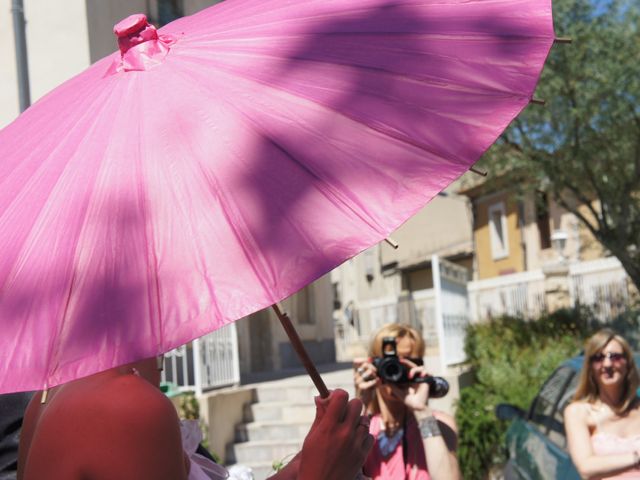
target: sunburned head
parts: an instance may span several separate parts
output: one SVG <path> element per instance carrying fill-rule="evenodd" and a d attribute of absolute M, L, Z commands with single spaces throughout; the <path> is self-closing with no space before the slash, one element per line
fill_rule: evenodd
<path fill-rule="evenodd" d="M 604 329 L 599 331 L 587 340 L 585 345 L 584 360 L 579 383 L 574 400 L 585 400 L 592 403 L 599 399 L 604 391 L 618 392 L 619 396 L 617 403 L 613 408 L 619 414 L 627 411 L 632 405 L 637 396 L 636 391 L 640 382 L 637 370 L 629 344 L 623 337 L 608 329 Z"/>

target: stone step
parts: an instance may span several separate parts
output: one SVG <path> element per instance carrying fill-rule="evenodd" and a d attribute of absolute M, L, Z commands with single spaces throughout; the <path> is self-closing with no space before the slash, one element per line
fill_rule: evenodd
<path fill-rule="evenodd" d="M 253 441 L 233 444 L 229 447 L 228 458 L 234 459 L 234 463 L 242 464 L 249 466 L 253 469 L 255 465 L 266 463 L 271 463 L 285 459 L 289 459 L 301 450 L 302 440 L 281 440 L 276 442 L 270 441 Z"/>
<path fill-rule="evenodd" d="M 281 402 L 285 401 L 295 403 L 305 403 L 309 402 L 313 404 L 314 397 L 318 395 L 317 389 L 311 384 L 297 385 L 264 384 L 256 388 L 256 400 L 261 403 L 266 402 Z M 328 388 L 332 389 L 340 388 L 348 392 L 351 399 L 354 394 L 354 388 L 352 383 L 350 384 L 328 385 Z"/>
<path fill-rule="evenodd" d="M 244 406 L 244 419 L 246 423 L 259 422 L 307 422 L 312 423 L 315 417 L 315 404 L 309 402 L 305 403 L 270 402 L 266 403 L 256 403 Z"/>
<path fill-rule="evenodd" d="M 272 463 L 284 460 L 288 461 L 299 451 L 313 421 L 316 413 L 314 398 L 317 394 L 317 390 L 306 376 L 268 382 L 255 385 L 255 403 L 244 407 L 244 423 L 236 427 L 236 443 L 227 447 L 227 463 L 231 464 L 236 463 L 250 467 L 253 471 L 255 480 L 265 480 L 274 473 Z M 330 391 L 339 388 L 348 392 L 351 399 L 354 395 L 351 370 L 322 375 Z"/>
<path fill-rule="evenodd" d="M 305 421 L 293 422 L 270 421 L 268 422 L 255 422 L 238 425 L 236 428 L 236 442 L 260 441 L 273 440 L 286 440 L 290 439 L 301 440 L 305 437 L 309 430 L 312 422 Z"/>

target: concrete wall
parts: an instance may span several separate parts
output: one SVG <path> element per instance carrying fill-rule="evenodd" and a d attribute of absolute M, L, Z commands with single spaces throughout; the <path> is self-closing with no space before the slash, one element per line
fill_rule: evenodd
<path fill-rule="evenodd" d="M 88 37 L 90 49 L 90 58 L 92 63 L 112 53 L 118 49 L 116 40 L 113 31 L 113 26 L 121 20 L 134 13 L 147 13 L 148 0 L 85 0 L 86 4 L 88 32 Z"/>
<path fill-rule="evenodd" d="M 317 364 L 330 363 L 336 360 L 332 313 L 333 297 L 329 275 L 326 275 L 297 293 L 281 302 L 282 311 L 287 313 L 310 356 Z M 274 371 L 300 366 L 298 359 L 282 326 L 272 309 L 268 308 L 242 319 L 237 322 L 241 374 L 247 374 Z"/>
<path fill-rule="evenodd" d="M 424 288 L 430 283 L 429 272 L 420 268 L 430 262 L 431 255 L 436 254 L 447 256 L 470 253 L 472 249 L 473 239 L 471 210 L 467 198 L 451 194 L 457 188 L 453 186 L 447 189 L 447 196 L 436 196 L 433 200 L 389 236 L 398 243 L 399 248 L 395 249 L 385 242 L 375 245 L 348 261 L 332 272 L 332 282 L 338 285 L 341 307 L 345 308 L 351 303 L 362 303 L 400 295 L 403 289 L 408 288 L 413 290 Z M 409 281 L 403 280 L 402 275 L 406 269 Z"/>
<path fill-rule="evenodd" d="M 396 251 L 385 243 L 381 249 L 381 260 L 383 265 L 396 261 L 401 266 L 410 265 L 420 260 L 427 259 L 435 252 L 447 256 L 470 250 L 472 242 L 472 220 L 470 207 L 466 197 L 451 195 L 437 196 L 428 204 L 390 236 L 400 245 Z"/>
<path fill-rule="evenodd" d="M 568 233 L 567 245 L 564 253 L 567 258 L 571 259 L 587 261 L 605 257 L 605 249 L 587 228 L 575 216 L 557 207 L 563 213 L 558 228 Z M 578 208 L 585 217 L 591 220 L 593 217 L 587 206 L 583 205 Z M 594 208 L 598 211 L 600 207 L 598 202 L 594 202 Z"/>
<path fill-rule="evenodd" d="M 129 15 L 136 13 L 145 13 L 151 19 L 157 18 L 157 0 L 86 0 L 88 18 L 91 61 L 94 62 L 116 50 L 117 46 L 113 33 L 113 25 Z M 183 7 L 183 15 L 190 15 L 217 3 L 221 0 L 184 0 Z"/>
<path fill-rule="evenodd" d="M 476 249 L 477 279 L 485 279 L 505 274 L 542 269 L 561 260 L 560 255 L 552 245 L 548 248 L 541 248 L 540 231 L 537 223 L 535 201 L 533 194 L 529 194 L 517 199 L 515 194 L 507 191 L 475 199 L 475 207 L 476 223 L 475 227 Z M 604 249 L 587 228 L 573 215 L 554 202 L 549 201 L 549 210 L 550 232 L 561 230 L 567 234 L 566 246 L 563 252 L 565 259 L 575 262 L 592 260 L 604 257 Z M 492 256 L 488 220 L 488 208 L 498 202 L 504 202 L 507 207 L 507 229 L 509 244 L 509 257 L 495 261 Z M 587 217 L 592 218 L 587 206 L 582 206 L 578 209 Z M 523 215 L 522 229 L 519 223 L 519 207 Z"/>
<path fill-rule="evenodd" d="M 231 389 L 217 390 L 204 395 L 199 399 L 201 417 L 207 426 L 209 450 L 217 455 L 222 459 L 222 463 L 226 463 L 226 447 L 235 440 L 235 427 L 244 421 L 244 406 L 255 401 L 255 389 L 251 388 L 238 387 Z"/>
<path fill-rule="evenodd" d="M 32 103 L 61 83 L 84 70 L 90 63 L 86 11 L 84 0 L 67 0 L 63 1 L 41 0 L 29 0 L 24 2 L 25 9 L 28 58 Z M 14 34 L 12 20 L 11 1 L 3 1 L 4 8 L 0 9 L 0 128 L 11 122 L 19 113 Z"/>
<path fill-rule="evenodd" d="M 370 248 L 363 252 L 353 259 L 352 265 L 355 269 L 356 290 L 355 296 L 360 302 L 380 299 L 392 295 L 396 295 L 400 293 L 402 286 L 400 277 L 385 275 L 381 270 L 383 262 L 384 251 L 393 249 L 389 245 L 383 242 Z"/>
<path fill-rule="evenodd" d="M 133 13 L 152 13 L 157 10 L 155 0 L 25 0 L 25 9 L 28 57 L 32 103 L 66 80 L 81 72 L 92 63 L 117 50 L 117 46 L 112 27 L 120 20 Z M 0 11 L 0 129 L 11 122 L 19 113 L 14 34 L 10 0 L 5 0 Z M 214 4 L 220 0 L 184 0 L 184 14 L 189 15 Z"/>
<path fill-rule="evenodd" d="M 327 363 L 334 362 L 336 357 L 335 352 L 334 332 L 332 314 L 333 297 L 329 275 L 326 275 L 310 285 L 297 294 L 282 302 L 282 307 L 287 310 L 306 349 L 312 360 L 317 363 Z M 274 350 L 277 354 L 277 368 L 287 368 L 296 367 L 301 365 L 282 326 L 276 316 L 272 313 L 273 322 L 275 326 L 273 337 L 276 346 Z"/>
<path fill-rule="evenodd" d="M 184 15 L 191 15 L 197 12 L 202 9 L 221 2 L 223 0 L 184 0 Z"/>

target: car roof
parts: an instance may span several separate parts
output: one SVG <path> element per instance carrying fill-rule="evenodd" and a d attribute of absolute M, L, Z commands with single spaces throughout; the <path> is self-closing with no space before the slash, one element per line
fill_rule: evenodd
<path fill-rule="evenodd" d="M 562 366 L 571 368 L 576 371 L 581 371 L 584 360 L 584 356 L 580 355 L 567 360 L 563 362 Z M 636 365 L 640 368 L 640 352 L 633 354 Z"/>

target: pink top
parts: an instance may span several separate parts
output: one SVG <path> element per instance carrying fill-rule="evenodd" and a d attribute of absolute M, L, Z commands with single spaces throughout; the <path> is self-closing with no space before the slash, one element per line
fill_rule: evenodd
<path fill-rule="evenodd" d="M 377 439 L 382 427 L 382 422 L 379 415 L 374 415 L 371 421 L 370 432 L 376 440 L 374 445 L 364 464 L 363 473 L 375 480 L 431 480 L 427 470 L 426 459 L 423 442 L 415 418 L 410 415 L 406 426 L 405 437 L 387 459 L 383 456 Z M 405 446 L 407 450 L 406 459 L 406 466 L 404 460 L 405 456 L 404 451 Z"/>
<path fill-rule="evenodd" d="M 604 432 L 602 433 L 596 433 L 591 436 L 591 441 L 593 452 L 597 455 L 611 455 L 629 453 L 640 450 L 640 435 L 636 435 L 629 437 L 623 437 L 613 434 Z M 640 479 L 640 470 L 636 468 L 625 472 L 608 477 L 603 477 L 602 480 L 633 479 Z"/>

